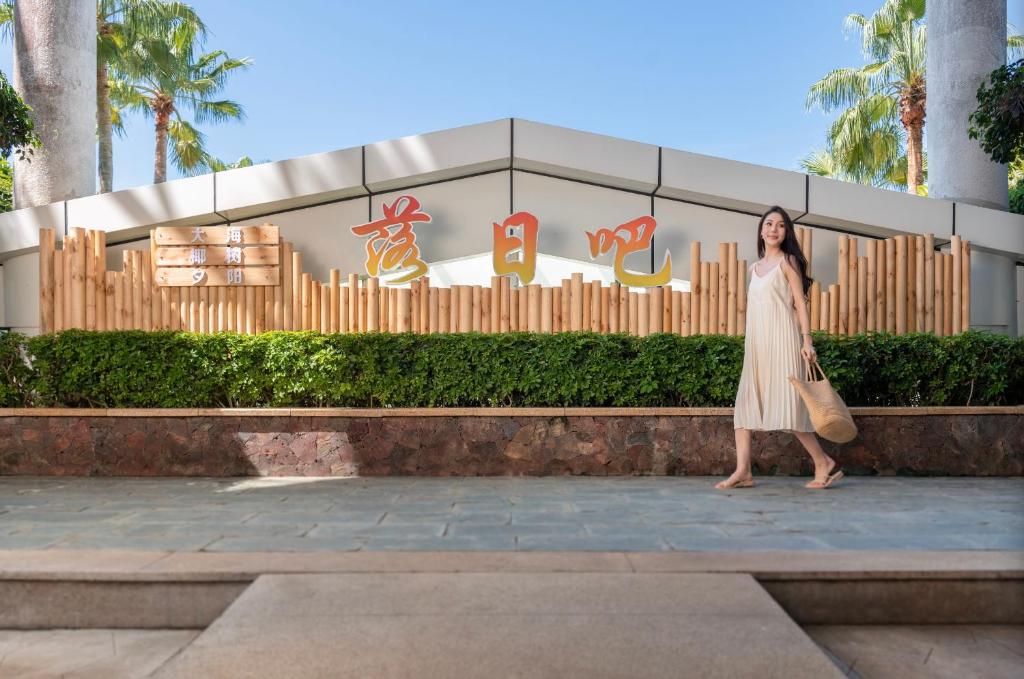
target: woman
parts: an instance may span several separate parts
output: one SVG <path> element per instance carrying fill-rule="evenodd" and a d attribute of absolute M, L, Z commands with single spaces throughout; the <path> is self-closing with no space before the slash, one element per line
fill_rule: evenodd
<path fill-rule="evenodd" d="M 737 470 L 727 479 L 715 485 L 719 489 L 754 487 L 751 469 L 751 431 L 789 430 L 797 437 L 814 461 L 816 478 L 807 484 L 806 488 L 827 488 L 844 475 L 835 462 L 824 452 L 817 439 L 806 407 L 797 391 L 789 381 L 789 375 L 804 375 L 804 360 L 813 361 L 817 357 L 811 340 L 809 315 L 805 298 L 812 281 L 806 274 L 807 263 L 798 243 L 791 218 L 781 207 L 773 206 L 761 217 L 758 227 L 758 254 L 761 259 L 750 266 L 743 367 L 735 404 L 734 423 L 737 452 Z"/>

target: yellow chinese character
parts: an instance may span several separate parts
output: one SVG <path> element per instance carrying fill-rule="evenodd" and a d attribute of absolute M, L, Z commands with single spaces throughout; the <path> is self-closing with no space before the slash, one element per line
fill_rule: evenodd
<path fill-rule="evenodd" d="M 494 244 L 493 249 L 493 268 L 497 275 L 517 274 L 522 285 L 530 284 L 535 274 L 537 249 L 538 221 L 535 216 L 527 212 L 518 212 L 507 218 L 501 224 L 493 223 Z M 509 255 L 515 255 L 515 259 L 509 260 Z"/>
<path fill-rule="evenodd" d="M 412 268 L 407 274 L 388 283 L 403 283 L 424 275 L 428 270 L 426 263 L 421 260 L 413 227 L 414 222 L 431 222 L 431 217 L 427 214 L 419 211 L 420 203 L 413 196 L 401 196 L 391 204 L 382 204 L 383 218 L 364 224 L 351 227 L 352 234 L 359 236 L 371 236 L 366 245 L 367 255 L 365 266 L 369 276 L 377 277 L 380 273 Z M 391 227 L 398 227 L 393 232 Z"/>
<path fill-rule="evenodd" d="M 606 228 L 599 228 L 596 233 L 586 232 L 589 242 L 592 259 L 604 254 L 615 248 L 614 270 L 616 279 L 621 284 L 632 287 L 653 287 L 667 284 L 671 279 L 671 264 L 670 253 L 666 250 L 661 270 L 653 274 L 643 274 L 627 271 L 624 266 L 624 259 L 627 254 L 645 250 L 651 247 L 651 242 L 657 221 L 651 216 L 644 216 L 620 225 L 613 230 Z"/>

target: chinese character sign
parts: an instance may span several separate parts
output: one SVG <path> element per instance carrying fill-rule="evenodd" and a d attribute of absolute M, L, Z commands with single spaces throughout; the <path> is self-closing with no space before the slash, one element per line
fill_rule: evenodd
<path fill-rule="evenodd" d="M 670 253 L 666 250 L 661 271 L 651 274 L 641 274 L 625 270 L 624 259 L 627 254 L 649 249 L 657 221 L 651 216 L 643 216 L 625 223 L 612 230 L 607 228 L 599 228 L 596 233 L 586 232 L 590 246 L 591 260 L 615 249 L 614 262 L 615 279 L 622 284 L 632 287 L 649 287 L 665 285 L 671 280 L 671 262 Z"/>
<path fill-rule="evenodd" d="M 431 222 L 431 217 L 420 210 L 420 202 L 412 196 L 400 196 L 392 204 L 382 204 L 383 218 L 350 228 L 354 235 L 368 238 L 366 245 L 367 256 L 365 264 L 367 273 L 374 278 L 385 272 L 408 271 L 405 274 L 387 282 L 394 283 L 404 283 L 424 275 L 428 270 L 426 263 L 421 260 L 413 225 L 418 222 Z"/>
<path fill-rule="evenodd" d="M 528 212 L 521 211 L 510 216 L 501 223 L 493 222 L 493 267 L 496 275 L 517 274 L 522 285 L 529 284 L 535 276 L 538 233 L 538 219 Z"/>

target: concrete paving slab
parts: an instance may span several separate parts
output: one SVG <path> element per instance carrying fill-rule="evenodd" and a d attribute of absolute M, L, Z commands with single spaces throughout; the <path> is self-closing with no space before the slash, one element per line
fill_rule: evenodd
<path fill-rule="evenodd" d="M 644 678 L 690 676 L 821 678 L 844 676 L 750 576 L 691 574 L 474 574 L 374 574 L 262 576 L 189 646 L 154 673 L 153 677 L 360 677 L 550 677 L 559 679 L 621 677 Z"/>
<path fill-rule="evenodd" d="M 0 678 L 37 679 L 55 679 L 60 676 L 72 679 L 135 679 L 146 676 L 162 664 L 172 655 L 188 644 L 199 634 L 199 630 L 153 630 L 96 629 L 88 630 L 4 631 L 0 631 Z"/>
<path fill-rule="evenodd" d="M 961 679 L 965 677 L 984 677 L 988 679 L 1018 679 L 1024 672 L 1024 626 L 978 625 L 943 625 L 909 626 L 876 625 L 866 626 L 838 626 L 809 626 L 805 628 L 808 634 L 840 661 L 840 667 L 851 676 L 875 679 Z"/>

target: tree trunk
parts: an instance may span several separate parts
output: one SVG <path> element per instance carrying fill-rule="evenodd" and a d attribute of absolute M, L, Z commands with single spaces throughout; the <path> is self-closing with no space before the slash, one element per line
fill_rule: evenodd
<path fill-rule="evenodd" d="M 98 60 L 96 70 L 97 100 L 97 127 L 99 152 L 98 167 L 100 184 L 99 192 L 104 193 L 112 191 L 112 126 L 109 93 L 108 70 L 107 64 L 103 60 Z"/>
<path fill-rule="evenodd" d="M 926 112 L 926 102 L 925 83 L 922 78 L 912 84 L 901 95 L 899 105 L 901 122 L 906 132 L 907 138 L 907 192 L 917 196 L 918 187 L 923 184 L 922 143 Z"/>
<path fill-rule="evenodd" d="M 166 179 L 167 153 L 167 128 L 170 117 L 170 111 L 163 108 L 157 108 L 155 117 L 156 121 L 156 140 L 154 170 L 154 183 L 163 183 Z"/>

